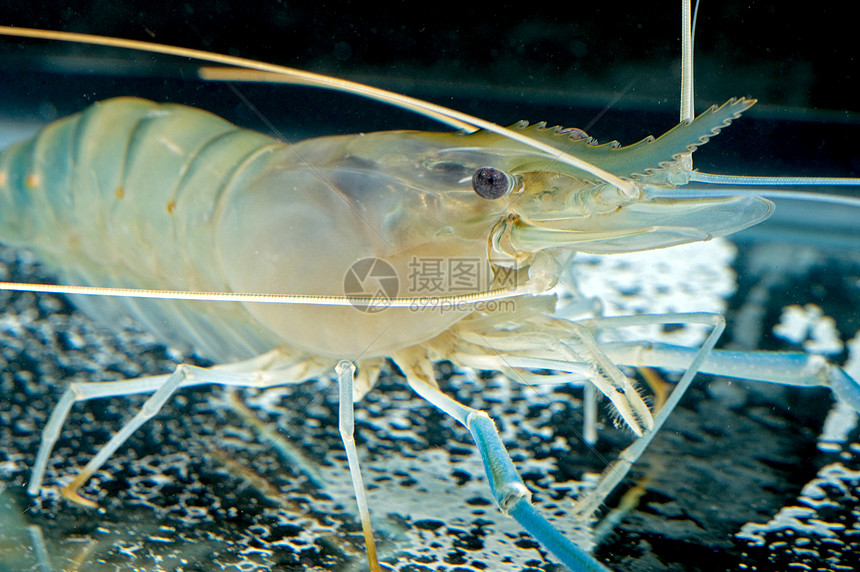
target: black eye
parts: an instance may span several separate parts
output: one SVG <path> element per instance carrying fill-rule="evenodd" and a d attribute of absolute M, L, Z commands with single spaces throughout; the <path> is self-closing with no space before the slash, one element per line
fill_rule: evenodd
<path fill-rule="evenodd" d="M 490 167 L 484 167 L 477 170 L 472 177 L 472 185 L 475 192 L 481 197 L 487 199 L 497 199 L 510 193 L 514 186 L 514 180 L 511 176 L 500 170 Z"/>

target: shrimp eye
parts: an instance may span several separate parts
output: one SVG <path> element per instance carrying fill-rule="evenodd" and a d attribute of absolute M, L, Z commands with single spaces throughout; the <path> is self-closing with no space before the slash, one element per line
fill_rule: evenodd
<path fill-rule="evenodd" d="M 472 178 L 472 185 L 475 192 L 481 197 L 487 199 L 497 199 L 510 193 L 513 189 L 514 185 L 514 178 L 502 171 L 491 167 L 482 167 L 475 172 Z"/>

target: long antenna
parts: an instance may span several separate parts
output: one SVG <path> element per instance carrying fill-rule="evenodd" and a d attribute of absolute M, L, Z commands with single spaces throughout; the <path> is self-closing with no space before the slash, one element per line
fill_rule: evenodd
<path fill-rule="evenodd" d="M 684 124 L 692 122 L 694 118 L 693 45 L 693 23 L 690 0 L 681 0 L 681 78 L 680 101 L 680 123 Z M 681 154 L 679 158 L 682 167 L 688 173 L 693 171 L 692 151 Z"/>
<path fill-rule="evenodd" d="M 542 292 L 538 287 L 531 283 L 468 294 L 432 297 L 389 298 L 385 297 L 351 296 L 328 296 L 314 295 L 218 292 L 102 287 L 6 282 L 0 282 L 0 291 L 10 291 L 78 295 L 178 300 L 313 305 L 340 306 L 357 306 L 376 305 L 382 307 L 392 307 L 420 309 L 491 301 L 531 294 L 538 294 Z"/>
<path fill-rule="evenodd" d="M 195 59 L 201 61 L 273 73 L 289 78 L 291 84 L 314 86 L 357 95 L 403 108 L 450 125 L 473 131 L 479 128 L 502 136 L 540 151 L 555 160 L 582 170 L 618 188 L 626 195 L 632 197 L 638 196 L 638 190 L 634 184 L 575 156 L 563 152 L 549 144 L 496 124 L 440 105 L 359 83 L 287 67 L 193 49 L 140 41 L 78 33 L 0 26 L 0 35 L 73 42 L 149 52 Z"/>
<path fill-rule="evenodd" d="M 758 186 L 860 186 L 860 178 L 812 177 L 776 177 L 719 175 L 694 171 L 692 161 L 692 153 L 686 153 L 680 158 L 690 176 L 690 182 L 698 182 L 719 185 L 729 185 L 753 187 Z M 681 123 L 692 121 L 694 117 L 694 81 L 693 56 L 695 23 L 699 7 L 699 0 L 696 3 L 695 10 L 691 12 L 691 0 L 681 0 L 681 20 L 682 24 L 681 35 L 681 78 L 680 119 Z M 804 193 L 793 198 L 800 200 L 816 200 L 857 206 L 857 197 L 831 196 L 827 198 L 810 193 Z M 762 196 L 768 196 L 774 198 L 790 198 L 777 190 L 772 192 L 755 191 Z M 733 192 L 738 194 L 749 190 L 736 188 Z M 718 192 L 712 192 L 710 196 L 718 196 Z"/>
<path fill-rule="evenodd" d="M 694 93 L 693 70 L 693 28 L 691 6 L 691 0 L 681 0 L 681 23 L 682 27 L 681 34 L 681 86 L 680 109 L 680 119 L 681 123 L 692 121 L 694 117 Z"/>

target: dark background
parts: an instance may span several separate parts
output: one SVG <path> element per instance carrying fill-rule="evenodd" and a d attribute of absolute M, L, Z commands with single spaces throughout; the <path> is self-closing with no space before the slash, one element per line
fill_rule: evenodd
<path fill-rule="evenodd" d="M 156 8 L 152 2 L 94 0 L 52 9 L 31 2 L 0 8 L 0 19 L 5 24 L 100 34 L 192 47 L 342 75 L 374 75 L 428 83 L 450 82 L 452 90 L 490 84 L 511 93 L 535 89 L 550 99 L 552 93 L 570 92 L 586 98 L 621 90 L 634 76 L 623 77 L 631 67 L 643 75 L 640 84 L 657 80 L 668 84 L 654 105 L 674 105 L 673 75 L 678 56 L 678 3 L 646 3 L 638 7 L 608 3 L 574 3 L 562 8 L 552 2 L 502 4 L 490 11 L 478 7 L 398 2 L 371 8 L 356 2 L 221 1 L 209 2 L 178 2 Z M 696 35 L 702 98 L 724 99 L 731 95 L 753 95 L 772 105 L 857 111 L 857 61 L 851 19 L 837 3 L 825 3 L 799 13 L 795 7 L 768 2 L 728 1 L 704 2 Z M 89 51 L 78 46 L 54 45 L 41 53 L 75 54 Z M 618 104 L 650 95 L 638 84 Z"/>
<path fill-rule="evenodd" d="M 679 3 L 646 3 L 642 6 L 584 3 L 562 5 L 546 2 L 518 3 L 489 10 L 470 7 L 401 2 L 371 9 L 361 3 L 253 1 L 178 2 L 155 8 L 152 2 L 95 0 L 50 10 L 34 3 L 0 7 L 0 23 L 108 35 L 209 50 L 358 79 L 425 97 L 482 115 L 469 101 L 489 96 L 503 107 L 489 118 L 506 124 L 522 118 L 585 126 L 593 122 L 597 111 L 612 104 L 614 110 L 645 110 L 666 115 L 655 124 L 637 128 L 643 133 L 663 130 L 672 124 L 677 107 L 679 47 Z M 751 116 L 783 117 L 816 122 L 857 123 L 857 52 L 849 18 L 836 3 L 800 13 L 794 7 L 767 2 L 706 2 L 699 17 L 696 41 L 698 108 L 721 102 L 732 96 L 755 96 L 761 103 Z M 0 48 L 3 72 L 43 70 L 85 76 L 92 87 L 102 75 L 150 76 L 153 91 L 165 99 L 176 97 L 154 79 L 193 74 L 173 59 L 67 44 L 1 39 Z M 590 129 L 601 139 L 619 137 L 609 112 Z M 554 113 L 552 117 L 534 115 L 544 106 Z M 101 97 L 91 89 L 83 97 Z"/>

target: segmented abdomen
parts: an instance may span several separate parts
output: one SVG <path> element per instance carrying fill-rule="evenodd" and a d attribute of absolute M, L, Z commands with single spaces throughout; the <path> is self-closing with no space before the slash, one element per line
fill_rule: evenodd
<path fill-rule="evenodd" d="M 257 132 L 241 129 L 207 112 L 179 105 L 157 103 L 134 98 L 118 98 L 95 104 L 82 112 L 49 125 L 33 138 L 0 152 L 0 243 L 28 248 L 68 284 L 166 289 L 221 291 L 228 289 L 214 250 L 213 236 L 224 193 L 236 175 L 279 142 Z M 271 348 L 276 341 L 259 327 L 239 304 L 167 302 L 109 298 L 76 297 L 77 304 L 94 316 L 114 321 L 118 314 L 130 314 L 167 342 L 188 344 L 203 355 L 219 361 L 249 357 Z"/>

